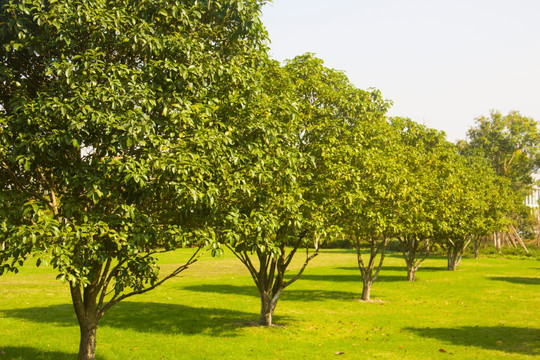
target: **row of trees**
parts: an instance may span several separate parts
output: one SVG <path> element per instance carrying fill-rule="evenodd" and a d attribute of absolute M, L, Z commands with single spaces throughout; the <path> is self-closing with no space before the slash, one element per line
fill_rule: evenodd
<path fill-rule="evenodd" d="M 503 173 L 494 165 L 499 161 L 480 145 L 489 132 L 471 131 L 471 141 L 457 146 L 446 141 L 444 134 L 402 118 L 386 118 L 389 105 L 377 90 L 362 91 L 351 84 L 343 73 L 325 67 L 323 61 L 307 53 L 281 65 L 267 57 L 266 33 L 259 19 L 262 0 L 240 0 L 177 2 L 149 0 L 87 1 L 0 1 L 0 222 L 1 241 L 0 272 L 17 272 L 27 259 L 52 266 L 69 286 L 81 333 L 79 359 L 94 359 L 97 324 L 106 311 L 123 299 L 149 291 L 192 265 L 208 248 L 215 254 L 227 246 L 245 265 L 259 290 L 261 301 L 259 324 L 269 326 L 281 293 L 298 278 L 317 253 L 319 243 L 331 237 L 351 239 L 357 246 L 358 262 L 364 284 L 363 299 L 369 299 L 370 288 L 380 271 L 388 239 L 398 239 L 402 244 L 410 281 L 434 242 L 447 248 L 450 269 L 454 269 L 469 241 L 504 228 L 515 214 L 530 183 L 529 171 L 537 166 L 537 155 L 524 146 L 506 162 Z M 156 254 L 188 246 L 195 248 L 193 256 L 170 273 L 160 275 Z M 480 125 L 500 118 L 534 127 L 537 123 L 513 113 L 506 118 L 494 113 L 491 119 L 479 120 Z M 293 276 L 285 275 L 293 258 L 305 247 L 305 264 Z"/>

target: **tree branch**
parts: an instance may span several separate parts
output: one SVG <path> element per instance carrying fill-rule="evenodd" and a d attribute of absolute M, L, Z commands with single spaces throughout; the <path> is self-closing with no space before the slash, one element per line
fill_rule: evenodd
<path fill-rule="evenodd" d="M 42 179 L 46 185 L 48 189 L 50 194 L 51 200 L 49 203 L 52 209 L 54 215 L 57 216 L 59 212 L 57 202 L 56 195 L 54 187 L 52 183 L 52 174 L 51 177 L 51 182 L 49 182 L 43 173 L 38 166 L 37 171 Z"/>
<path fill-rule="evenodd" d="M 375 281 L 377 278 L 382 267 L 383 261 L 385 257 L 386 244 L 388 240 L 385 236 L 384 239 L 382 243 L 381 244 L 380 248 L 382 248 L 382 250 L 378 267 L 377 268 L 375 275 L 372 277 L 372 281 Z"/>
<path fill-rule="evenodd" d="M 307 234 L 307 232 L 309 231 L 305 230 L 304 231 L 300 233 L 297 241 L 293 249 L 289 254 L 284 264 L 285 268 L 289 266 L 290 262 L 291 262 L 293 257 L 297 251 L 300 246 L 303 239 Z"/>
<path fill-rule="evenodd" d="M 101 289 L 101 292 L 99 300 L 98 305 L 97 304 L 98 310 L 102 305 L 105 297 L 109 282 L 107 280 L 109 279 L 109 275 L 108 275 L 110 267 L 112 263 L 112 259 L 110 256 L 107 260 L 100 283 L 98 284 L 98 288 Z"/>
<path fill-rule="evenodd" d="M 20 192 L 25 193 L 30 196 L 40 200 L 44 202 L 46 204 L 52 207 L 52 204 L 46 198 L 39 194 L 27 189 L 28 186 L 24 186 L 19 180 L 16 175 L 3 160 L 2 162 L 2 166 L 7 172 L 17 188 L 18 188 Z"/>
<path fill-rule="evenodd" d="M 100 310 L 99 315 L 102 316 L 109 309 L 117 303 L 125 299 L 134 295 L 142 294 L 154 289 L 162 284 L 166 281 L 176 276 L 198 260 L 202 256 L 209 250 L 207 249 L 200 254 L 202 248 L 200 246 L 186 263 L 180 266 L 168 275 L 159 281 L 148 287 L 140 290 L 133 291 L 130 293 L 126 294 L 116 297 L 116 295 Z"/>
<path fill-rule="evenodd" d="M 244 253 L 239 253 L 232 248 L 229 244 L 224 245 L 233 253 L 233 255 L 237 257 L 246 267 L 250 273 L 256 284 L 258 284 L 258 281 L 257 272 L 248 256 Z"/>
<path fill-rule="evenodd" d="M 300 278 L 300 277 L 311 260 L 318 255 L 318 249 L 311 255 L 309 255 L 309 248 L 306 248 L 306 259 L 303 265 L 300 270 L 292 279 L 288 281 L 283 283 L 283 289 L 285 288 Z"/>

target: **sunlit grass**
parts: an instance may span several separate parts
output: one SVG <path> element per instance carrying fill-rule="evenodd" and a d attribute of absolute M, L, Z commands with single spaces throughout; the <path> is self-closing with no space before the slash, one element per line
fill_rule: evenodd
<path fill-rule="evenodd" d="M 301 279 L 286 289 L 277 307 L 275 317 L 276 327 L 266 328 L 250 326 L 258 318 L 259 300 L 252 279 L 237 259 L 227 252 L 222 258 L 205 257 L 182 274 L 154 291 L 128 300 L 112 308 L 101 321 L 98 333 L 97 355 L 99 359 L 324 359 L 330 358 L 351 359 L 477 359 L 531 359 L 540 357 L 540 263 L 534 260 L 464 259 L 458 272 L 447 272 L 444 258 L 428 259 L 417 274 L 417 282 L 408 284 L 403 259 L 397 255 L 388 257 L 379 279 L 372 287 L 372 303 L 358 301 L 362 286 L 353 251 L 327 250 L 314 259 Z M 55 280 L 55 273 L 50 269 L 36 269 L 28 264 L 19 274 L 0 277 L 0 359 L 73 359 L 78 347 L 79 332 L 69 296 L 68 286 Z M 164 271 L 189 257 L 189 249 L 162 256 Z M 294 268 L 299 267 L 303 259 L 299 253 Z"/>

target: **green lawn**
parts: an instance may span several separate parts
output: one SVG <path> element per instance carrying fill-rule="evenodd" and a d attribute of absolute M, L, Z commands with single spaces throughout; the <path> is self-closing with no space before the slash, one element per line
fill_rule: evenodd
<path fill-rule="evenodd" d="M 258 319 L 259 301 L 253 282 L 238 260 L 229 254 L 217 259 L 207 256 L 176 279 L 147 294 L 132 298 L 112 308 L 101 321 L 98 331 L 97 358 L 104 359 L 413 359 L 539 359 L 540 352 L 540 262 L 532 260 L 464 259 L 458 272 L 447 272 L 444 258 L 428 259 L 417 274 L 417 283 L 407 283 L 403 259 L 394 254 L 386 258 L 386 264 L 372 290 L 373 303 L 359 302 L 361 283 L 353 252 L 342 250 L 324 250 L 308 267 L 304 276 L 285 291 L 275 313 L 276 327 L 263 328 L 250 325 Z M 0 276 L 0 359 L 71 359 L 76 357 L 79 335 L 67 285 L 55 280 L 55 273 L 51 270 L 26 266 L 20 274 Z M 164 263 L 173 264 L 186 258 L 189 251 L 183 250 L 162 258 Z M 298 257 L 296 267 L 304 259 Z"/>

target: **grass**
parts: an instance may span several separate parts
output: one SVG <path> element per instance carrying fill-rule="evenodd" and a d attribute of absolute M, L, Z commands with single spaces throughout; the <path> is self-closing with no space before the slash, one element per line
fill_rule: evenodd
<path fill-rule="evenodd" d="M 353 252 L 346 250 L 324 250 L 308 267 L 303 277 L 284 291 L 275 313 L 276 327 L 264 328 L 249 325 L 258 319 L 259 301 L 252 279 L 239 262 L 230 253 L 219 259 L 205 257 L 177 278 L 147 294 L 132 298 L 112 308 L 101 321 L 98 331 L 97 359 L 106 359 L 416 359 L 536 359 L 540 357 L 540 263 L 534 260 L 464 259 L 458 272 L 445 271 L 445 258 L 428 258 L 417 274 L 417 283 L 407 283 L 403 258 L 391 254 L 372 290 L 373 303 L 359 302 L 361 283 Z M 71 359 L 77 356 L 79 333 L 69 296 L 68 286 L 56 280 L 53 269 L 26 266 L 19 274 L 0 276 L 0 359 Z M 188 257 L 188 249 L 162 257 L 165 269 Z M 303 260 L 300 256 L 295 264 L 296 269 Z"/>

